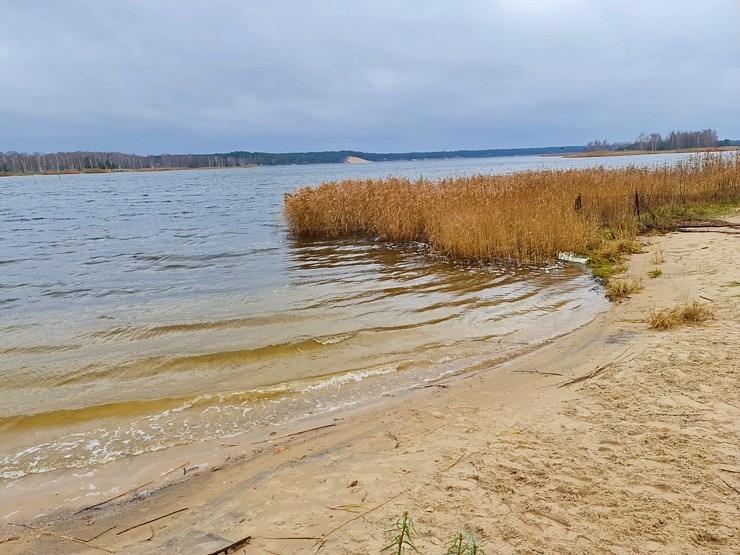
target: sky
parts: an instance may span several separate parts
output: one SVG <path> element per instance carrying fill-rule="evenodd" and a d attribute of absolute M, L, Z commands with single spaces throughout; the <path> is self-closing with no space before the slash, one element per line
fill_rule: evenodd
<path fill-rule="evenodd" d="M 740 139 L 740 0 L 466 0 L 462 1 L 318 0 L 4 0 L 0 24 L 0 151 L 45 152 L 88 150 L 144 154 L 246 151 L 285 152 L 336 150 L 392 152 L 582 145 L 590 140 L 631 141 L 640 133 L 716 128 L 720 138 Z"/>

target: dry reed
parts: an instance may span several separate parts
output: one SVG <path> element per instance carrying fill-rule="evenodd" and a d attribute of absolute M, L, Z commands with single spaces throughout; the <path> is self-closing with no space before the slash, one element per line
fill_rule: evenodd
<path fill-rule="evenodd" d="M 666 309 L 659 311 L 652 311 L 648 318 L 648 323 L 651 328 L 661 330 L 668 330 L 686 324 L 698 324 L 707 321 L 713 317 L 713 311 L 708 307 L 697 300 L 690 301 L 686 300 L 683 304 L 671 309 Z"/>
<path fill-rule="evenodd" d="M 697 205 L 709 203 L 737 203 L 740 198 L 740 152 L 731 155 L 709 154 L 692 157 L 676 164 L 647 168 L 630 167 L 618 169 L 545 170 L 529 171 L 508 175 L 478 175 L 434 181 L 422 179 L 415 181 L 393 177 L 371 180 L 352 180 L 322 184 L 314 188 L 305 187 L 285 196 L 284 212 L 289 228 L 296 236 L 343 237 L 358 235 L 393 241 L 425 241 L 437 253 L 458 259 L 535 261 L 555 258 L 559 252 L 584 253 L 605 247 L 618 253 L 633 252 L 636 247 L 633 239 L 641 228 L 659 228 Z"/>
<path fill-rule="evenodd" d="M 607 283 L 605 293 L 606 297 L 613 301 L 619 300 L 643 289 L 643 284 L 641 280 L 629 279 L 609 279 Z"/>

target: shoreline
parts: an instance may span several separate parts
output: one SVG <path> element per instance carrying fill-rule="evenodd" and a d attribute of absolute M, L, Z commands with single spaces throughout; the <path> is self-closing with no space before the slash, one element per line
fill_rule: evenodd
<path fill-rule="evenodd" d="M 0 172 L 0 177 L 26 177 L 42 175 L 51 176 L 114 173 L 143 173 L 177 171 L 217 170 L 238 169 L 249 169 L 261 166 L 254 164 L 249 165 L 227 166 L 179 167 L 154 167 L 134 169 L 104 169 L 92 168 L 84 170 L 67 170 L 55 171 L 49 170 L 41 172 L 22 173 L 18 172 Z M 725 146 L 721 147 L 674 149 L 670 150 L 648 151 L 635 150 L 627 151 L 608 151 L 532 154 L 518 154 L 510 156 L 525 156 L 571 158 L 583 158 L 652 155 L 683 153 L 727 152 L 740 150 L 740 146 Z M 340 162 L 332 162 L 338 164 L 371 164 L 373 161 L 354 156 L 347 156 Z M 394 160 L 392 161 L 437 160 L 455 159 L 460 157 L 451 156 L 450 158 L 413 158 Z M 468 159 L 475 159 L 480 157 L 462 157 Z M 281 166 L 281 163 L 274 166 Z"/>
<path fill-rule="evenodd" d="M 473 373 L 401 395 L 379 399 L 371 406 L 275 430 L 275 436 L 240 436 L 237 446 L 223 440 L 134 457 L 121 462 L 108 483 L 84 469 L 26 481 L 23 487 L 51 515 L 20 521 L 57 535 L 7 525 L 14 521 L 13 505 L 22 501 L 25 491 L 5 485 L 0 503 L 0 546 L 9 553 L 53 552 L 58 553 L 100 552 L 59 537 L 96 538 L 92 544 L 110 550 L 143 553 L 170 552 L 209 553 L 251 534 L 252 546 L 278 552 L 315 553 L 320 543 L 325 553 L 375 553 L 387 543 L 383 532 L 407 509 L 416 520 L 416 544 L 422 553 L 440 552 L 456 531 L 467 529 L 483 541 L 488 553 L 585 552 L 735 553 L 740 544 L 735 504 L 740 483 L 740 409 L 737 402 L 740 288 L 727 285 L 740 279 L 732 262 L 740 256 L 736 235 L 714 229 L 704 233 L 673 233 L 656 238 L 628 260 L 629 276 L 643 279 L 646 288 L 565 337 L 502 366 Z M 700 296 L 716 310 L 716 319 L 707 325 L 664 332 L 649 330 L 645 321 L 650 310 L 666 308 Z M 74 514 L 81 508 L 125 492 L 119 472 L 126 475 L 125 482 L 145 485 L 101 507 Z M 79 490 L 77 502 L 59 504 L 63 486 Z M 563 388 L 557 385 L 599 370 L 593 377 Z M 659 247 L 666 261 L 656 266 L 651 258 Z M 119 531 L 170 513 L 159 520 L 124 533 Z M 663 276 L 648 280 L 647 270 L 661 267 Z"/>
<path fill-rule="evenodd" d="M 565 158 L 585 158 L 602 157 L 625 156 L 653 155 L 660 154 L 689 153 L 724 152 L 740 150 L 740 146 L 725 146 L 727 147 L 693 148 L 647 151 L 643 150 L 617 151 L 606 151 L 584 152 L 572 153 L 557 155 L 546 154 L 540 156 L 559 156 Z"/>
<path fill-rule="evenodd" d="M 0 177 L 26 177 L 42 175 L 46 176 L 92 174 L 117 173 L 147 173 L 156 172 L 179 171 L 216 170 L 239 169 L 247 169 L 259 167 L 255 165 L 243 165 L 241 166 L 209 166 L 190 168 L 192 167 L 150 168 L 128 169 L 97 169 L 75 170 L 48 171 L 28 173 L 0 172 Z"/>

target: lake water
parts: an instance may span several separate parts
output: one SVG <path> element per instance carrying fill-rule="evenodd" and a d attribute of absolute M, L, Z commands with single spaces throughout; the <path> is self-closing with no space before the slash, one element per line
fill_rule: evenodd
<path fill-rule="evenodd" d="M 422 245 L 394 245 L 373 241 L 306 241 L 289 237 L 280 214 L 283 192 L 329 180 L 392 175 L 435 178 L 476 173 L 502 173 L 534 168 L 663 163 L 683 155 L 597 159 L 572 159 L 529 157 L 251 168 L 247 169 L 18 177 L 0 179 L 0 479 L 104 462 L 140 453 L 294 421 L 309 414 L 327 413 L 452 374 L 495 365 L 587 322 L 608 306 L 599 288 L 582 267 L 565 264 L 524 268 L 456 264 L 436 257 Z"/>

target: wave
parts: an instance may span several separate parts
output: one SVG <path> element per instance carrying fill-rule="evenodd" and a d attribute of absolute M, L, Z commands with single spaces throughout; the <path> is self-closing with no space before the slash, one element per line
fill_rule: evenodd
<path fill-rule="evenodd" d="M 19 347 L 15 347 L 3 349 L 0 349 L 0 354 L 7 355 L 31 355 L 64 352 L 78 349 L 82 347 L 82 345 L 76 344 L 70 344 L 66 345 L 42 345 Z"/>
<path fill-rule="evenodd" d="M 356 403 L 361 399 L 350 396 L 338 397 L 336 392 L 347 386 L 351 386 L 398 372 L 394 365 L 379 367 L 283 383 L 242 391 L 148 401 L 130 401 L 77 409 L 53 411 L 31 415 L 0 418 L 0 431 L 16 443 L 15 448 L 7 448 L 0 458 L 0 479 L 12 479 L 31 473 L 41 473 L 62 468 L 77 468 L 106 462 L 146 452 L 160 450 L 180 444 L 234 435 L 247 429 L 274 423 L 276 414 L 283 414 L 283 418 L 298 419 L 314 411 L 317 403 L 325 412 Z M 43 437 L 45 429 L 49 429 L 55 438 L 40 444 L 29 445 L 23 441 L 34 430 L 33 437 Z"/>
<path fill-rule="evenodd" d="M 246 318 L 195 322 L 148 327 L 121 327 L 96 331 L 85 334 L 86 337 L 108 340 L 125 338 L 133 340 L 149 339 L 172 334 L 183 334 L 207 331 L 211 331 L 257 327 L 275 324 L 281 324 L 309 320 L 312 316 L 289 313 L 283 313 L 267 316 L 258 316 Z"/>

